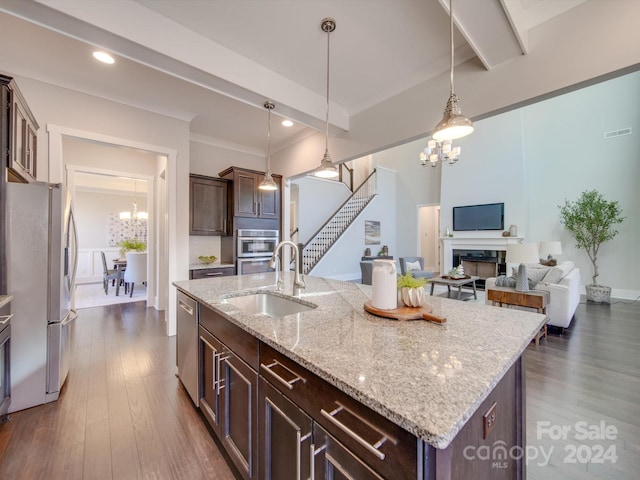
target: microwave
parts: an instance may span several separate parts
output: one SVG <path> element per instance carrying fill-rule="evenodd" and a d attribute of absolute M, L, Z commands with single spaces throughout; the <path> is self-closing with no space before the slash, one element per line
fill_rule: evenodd
<path fill-rule="evenodd" d="M 237 247 L 236 256 L 239 258 L 264 257 L 271 257 L 275 250 L 278 244 L 279 230 L 261 230 L 239 229 L 237 232 Z"/>

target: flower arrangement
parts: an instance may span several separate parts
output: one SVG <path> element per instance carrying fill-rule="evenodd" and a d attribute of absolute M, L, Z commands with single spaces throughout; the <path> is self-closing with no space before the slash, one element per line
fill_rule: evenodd
<path fill-rule="evenodd" d="M 132 238 L 124 239 L 120 241 L 116 244 L 120 249 L 119 253 L 122 258 L 129 251 L 135 251 L 142 252 L 146 251 L 147 247 L 146 242 Z"/>

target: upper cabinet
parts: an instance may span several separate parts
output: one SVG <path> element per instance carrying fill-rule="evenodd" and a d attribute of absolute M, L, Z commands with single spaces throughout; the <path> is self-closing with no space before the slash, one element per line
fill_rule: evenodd
<path fill-rule="evenodd" d="M 189 231 L 190 235 L 201 235 L 220 236 L 228 234 L 228 206 L 227 202 L 228 194 L 228 181 L 224 179 L 194 175 L 190 175 L 190 212 Z"/>
<path fill-rule="evenodd" d="M 35 181 L 37 173 L 37 131 L 39 127 L 34 117 L 15 82 L 11 77 L 0 75 L 0 85 L 2 101 L 2 117 L 0 124 L 2 135 L 0 140 L 2 154 L 5 159 L 8 170 L 8 177 L 9 181 L 26 182 Z"/>
<path fill-rule="evenodd" d="M 260 172 L 236 167 L 231 167 L 219 173 L 219 177 L 228 179 L 232 181 L 230 200 L 233 209 L 232 215 L 238 217 L 258 218 L 280 220 L 280 197 L 281 181 L 282 177 L 279 175 L 273 175 L 274 180 L 278 186 L 278 189 L 274 191 L 265 191 L 258 188 L 264 176 L 264 172 Z"/>

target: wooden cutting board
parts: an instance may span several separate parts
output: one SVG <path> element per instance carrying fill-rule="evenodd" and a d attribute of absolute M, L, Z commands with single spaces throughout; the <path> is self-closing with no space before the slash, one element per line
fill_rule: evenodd
<path fill-rule="evenodd" d="M 371 304 L 371 300 L 364 303 L 364 309 L 368 312 L 375 315 L 387 318 L 404 321 L 405 320 L 416 320 L 420 319 L 442 324 L 446 322 L 446 318 L 439 317 L 431 314 L 432 309 L 430 305 L 426 304 L 420 307 L 408 307 L 400 303 L 399 302 L 397 308 L 387 310 L 375 308 Z"/>

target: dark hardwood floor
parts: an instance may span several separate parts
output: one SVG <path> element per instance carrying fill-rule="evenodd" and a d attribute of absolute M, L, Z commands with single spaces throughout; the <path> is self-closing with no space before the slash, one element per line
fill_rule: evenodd
<path fill-rule="evenodd" d="M 81 310 L 74 328 L 72 342 L 72 368 L 59 401 L 12 414 L 9 422 L 0 426 L 0 479 L 195 479 L 204 478 L 225 480 L 234 478 L 204 424 L 175 375 L 175 339 L 164 336 L 164 323 L 156 311 L 145 308 L 142 302 Z M 610 306 L 580 304 L 571 328 L 562 335 L 551 334 L 536 347 L 532 344 L 525 354 L 527 374 L 527 443 L 529 452 L 527 478 L 536 480 L 575 479 L 638 479 L 640 470 L 640 304 L 617 303 Z M 577 440 L 581 425 L 586 427 L 610 426 L 608 439 Z M 570 426 L 565 438 L 550 438 L 563 426 Z M 542 457 L 552 451 L 548 462 Z M 600 457 L 605 463 L 594 463 Z"/>
<path fill-rule="evenodd" d="M 70 373 L 58 401 L 12 414 L 9 421 L 0 426 L 0 479 L 218 479 L 225 480 L 234 478 L 196 410 L 175 375 L 175 338 L 165 337 L 164 323 L 157 311 L 145 308 L 142 302 L 81 309 L 72 333 L 72 361 Z"/>
<path fill-rule="evenodd" d="M 536 347 L 532 345 L 526 351 L 527 446 L 530 452 L 526 477 L 530 480 L 581 479 L 612 479 L 619 480 L 640 478 L 640 302 L 630 303 L 617 302 L 610 305 L 580 304 L 570 328 L 563 335 L 551 334 Z M 542 450 L 552 455 L 547 463 L 542 457 Z M 585 430 L 591 433 L 584 440 Z M 560 431 L 564 425 L 566 434 Z"/>

